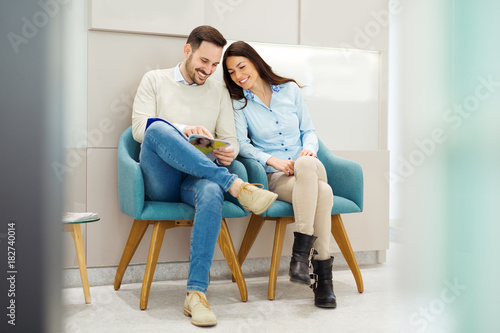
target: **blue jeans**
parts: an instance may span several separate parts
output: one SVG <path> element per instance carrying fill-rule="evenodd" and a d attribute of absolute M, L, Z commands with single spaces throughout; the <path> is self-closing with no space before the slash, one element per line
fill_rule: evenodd
<path fill-rule="evenodd" d="M 196 290 L 206 293 L 209 281 L 209 273 L 220 229 L 222 217 L 222 207 L 224 200 L 223 192 L 228 190 L 237 177 L 229 172 L 226 168 L 217 166 L 179 134 L 176 129 L 163 122 L 157 121 L 150 125 L 145 133 L 140 156 L 140 164 L 143 174 L 147 200 L 173 202 L 182 202 L 192 205 L 195 209 L 195 216 L 191 236 L 190 265 L 187 290 Z"/>

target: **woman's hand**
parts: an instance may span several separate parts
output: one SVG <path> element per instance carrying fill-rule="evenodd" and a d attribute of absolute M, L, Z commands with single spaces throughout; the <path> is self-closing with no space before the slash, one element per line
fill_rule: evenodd
<path fill-rule="evenodd" d="M 270 157 L 266 162 L 266 164 L 271 166 L 277 170 L 280 171 L 284 172 L 287 176 L 290 176 L 294 174 L 294 163 L 296 163 L 292 160 L 284 160 L 274 157 Z"/>
<path fill-rule="evenodd" d="M 311 151 L 307 149 L 303 149 L 300 154 L 299 157 L 306 156 L 311 156 L 316 157 L 316 154 L 315 154 Z"/>
<path fill-rule="evenodd" d="M 227 146 L 225 147 L 213 150 L 212 153 L 218 159 L 219 163 L 225 166 L 227 166 L 231 164 L 235 157 L 234 151 L 234 147 L 232 146 Z"/>

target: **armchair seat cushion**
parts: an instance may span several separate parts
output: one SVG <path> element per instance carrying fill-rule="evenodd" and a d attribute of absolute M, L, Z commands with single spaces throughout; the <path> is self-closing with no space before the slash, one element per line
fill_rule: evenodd
<path fill-rule="evenodd" d="M 332 209 L 332 215 L 341 214 L 361 212 L 361 208 L 352 201 L 339 196 L 334 196 L 334 205 Z M 274 217 L 292 217 L 294 216 L 292 204 L 283 201 L 277 200 L 268 210 L 263 216 Z"/>
<path fill-rule="evenodd" d="M 172 202 L 144 201 L 144 208 L 141 215 L 140 220 L 151 220 L 155 221 L 168 220 L 193 220 L 195 211 L 191 205 L 184 203 Z M 245 217 L 248 213 L 233 203 L 225 201 L 223 204 L 222 215 L 225 218 L 234 218 Z"/>

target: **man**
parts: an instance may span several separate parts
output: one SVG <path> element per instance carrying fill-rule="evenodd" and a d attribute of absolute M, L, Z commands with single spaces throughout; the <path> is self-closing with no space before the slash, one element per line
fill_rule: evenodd
<path fill-rule="evenodd" d="M 184 61 L 171 69 L 150 71 L 144 75 L 134 100 L 132 122 L 134 139 L 142 143 L 140 159 L 140 163 L 143 174 L 147 199 L 157 201 L 181 201 L 194 206 L 196 211 L 191 240 L 190 265 L 186 298 L 184 304 L 184 313 L 191 317 L 191 322 L 198 326 L 214 326 L 217 321 L 207 302 L 205 294 L 208 286 L 209 272 L 220 228 L 222 216 L 223 192 L 226 191 L 238 199 L 244 208 L 260 215 L 276 200 L 277 195 L 244 182 L 225 168 L 216 165 L 187 141 L 180 132 L 188 136 L 192 134 L 201 134 L 230 142 L 230 146 L 225 147 L 213 152 L 219 165 L 226 166 L 231 164 L 239 150 L 234 123 L 232 104 L 227 91 L 222 84 L 209 78 L 219 63 L 226 40 L 217 30 L 209 26 L 199 26 L 192 31 L 184 48 Z M 152 118 L 169 121 L 156 121 Z"/>

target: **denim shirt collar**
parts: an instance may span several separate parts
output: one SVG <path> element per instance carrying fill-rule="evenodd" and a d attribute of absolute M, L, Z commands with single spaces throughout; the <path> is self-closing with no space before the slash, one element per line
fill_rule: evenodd
<path fill-rule="evenodd" d="M 251 90 L 247 89 L 243 89 L 244 95 L 248 100 L 254 100 L 255 96 Z M 279 92 L 281 88 L 280 85 L 276 85 L 270 84 L 272 91 L 277 93 Z"/>

